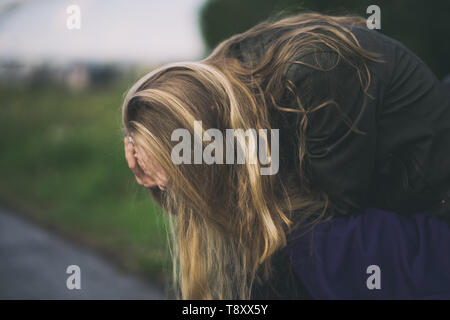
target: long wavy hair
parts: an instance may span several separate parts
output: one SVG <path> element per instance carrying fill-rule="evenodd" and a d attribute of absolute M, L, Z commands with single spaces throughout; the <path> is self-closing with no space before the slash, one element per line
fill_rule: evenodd
<path fill-rule="evenodd" d="M 142 146 L 161 166 L 168 175 L 167 191 L 152 189 L 152 195 L 170 215 L 171 252 L 173 259 L 173 278 L 182 299 L 249 299 L 255 282 L 271 281 L 271 257 L 286 245 L 289 233 L 298 228 L 308 226 L 332 215 L 332 204 L 323 192 L 312 189 L 305 169 L 306 151 L 306 132 L 310 113 L 333 104 L 331 100 L 316 106 L 304 106 L 294 84 L 285 78 L 286 70 L 293 63 L 304 63 L 295 58 L 320 44 L 337 53 L 340 59 L 350 62 L 361 81 L 362 87 L 368 89 L 371 75 L 365 61 L 378 59 L 377 55 L 363 49 L 355 37 L 345 25 L 365 25 L 365 20 L 358 17 L 337 17 L 308 13 L 282 19 L 276 22 L 263 22 L 249 30 L 225 40 L 204 60 L 197 62 L 183 62 L 167 65 L 152 71 L 141 79 L 129 90 L 123 105 L 123 124 L 125 133 L 133 136 L 136 143 Z M 175 144 L 170 138 L 174 129 L 185 128 L 194 136 L 194 120 L 202 120 L 203 130 L 210 128 L 224 129 L 272 129 L 274 113 L 295 114 L 295 137 L 288 151 L 295 160 L 294 170 L 288 174 L 260 175 L 260 164 L 229 165 L 219 164 L 174 164 L 171 159 L 171 151 Z M 275 37 L 262 54 L 245 61 L 236 54 L 236 44 L 264 33 L 272 33 Z M 292 94 L 291 104 L 287 106 L 280 103 L 286 90 Z"/>

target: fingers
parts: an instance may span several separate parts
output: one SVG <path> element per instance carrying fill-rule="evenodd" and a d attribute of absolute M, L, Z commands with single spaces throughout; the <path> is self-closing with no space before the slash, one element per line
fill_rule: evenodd
<path fill-rule="evenodd" d="M 128 137 L 125 137 L 124 140 L 125 156 L 129 167 L 135 175 L 137 183 L 145 187 L 153 187 L 157 185 L 157 184 L 152 177 L 144 172 L 140 166 L 137 161 L 137 156 L 135 152 L 135 149 L 132 144 L 128 142 Z"/>
<path fill-rule="evenodd" d="M 151 187 L 156 185 L 156 183 L 151 176 L 145 174 L 145 173 L 138 164 L 136 166 L 133 171 L 134 175 L 135 173 L 136 180 L 138 183 L 139 184 L 146 187 Z"/>
<path fill-rule="evenodd" d="M 159 176 L 159 174 L 155 169 L 153 165 L 153 163 L 148 157 L 140 156 L 144 153 L 142 151 L 138 151 L 136 155 L 136 160 L 137 158 L 138 165 L 142 172 L 145 177 L 147 177 L 147 181 L 152 185 L 150 186 L 160 185 L 161 183 Z"/>
<path fill-rule="evenodd" d="M 124 139 L 125 155 L 128 165 L 131 170 L 136 166 L 136 159 L 134 156 L 134 152 L 133 147 L 129 142 L 126 136 Z"/>
<path fill-rule="evenodd" d="M 142 168 L 146 174 L 152 176 L 154 181 L 159 185 L 166 185 L 168 180 L 162 168 L 157 161 L 156 161 L 151 157 L 148 154 L 143 148 L 137 146 L 138 154 L 137 159 L 138 163 Z"/>
<path fill-rule="evenodd" d="M 145 187 L 153 187 L 158 183 L 153 179 L 152 175 L 148 174 L 143 170 L 139 164 L 136 164 L 134 168 L 132 170 L 136 177 L 136 181 L 141 185 Z"/>
<path fill-rule="evenodd" d="M 149 188 L 157 186 L 162 190 L 165 190 L 168 180 L 164 171 L 157 161 L 154 160 L 143 148 L 138 145 L 135 146 L 129 142 L 127 135 L 124 139 L 125 153 L 126 158 L 129 167 L 135 175 L 137 183 L 145 187 Z"/>

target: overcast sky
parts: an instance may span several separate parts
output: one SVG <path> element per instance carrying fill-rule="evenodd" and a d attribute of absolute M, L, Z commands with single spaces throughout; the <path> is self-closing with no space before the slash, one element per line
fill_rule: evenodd
<path fill-rule="evenodd" d="M 105 62 L 116 61 L 126 61 L 150 63 L 162 63 L 171 61 L 200 59 L 203 52 L 203 45 L 198 22 L 198 9 L 205 0 L 74 0 L 70 1 L 60 0 L 0 0 L 0 57 L 17 57 L 21 59 L 38 61 L 42 59 L 56 61 L 85 60 Z M 65 24 L 69 15 L 66 11 L 67 7 L 74 4 L 81 8 L 81 30 L 69 30 Z M 5 12 L 11 3 L 21 3 L 15 9 Z"/>

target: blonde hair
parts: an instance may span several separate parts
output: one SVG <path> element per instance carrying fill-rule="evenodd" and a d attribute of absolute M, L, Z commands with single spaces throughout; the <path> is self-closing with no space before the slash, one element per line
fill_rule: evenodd
<path fill-rule="evenodd" d="M 250 299 L 255 281 L 261 283 L 270 279 L 270 264 L 272 255 L 285 246 L 289 232 L 296 228 L 311 225 L 332 213 L 327 194 L 311 190 L 304 166 L 306 144 L 305 134 L 308 123 L 307 114 L 333 103 L 328 101 L 318 106 L 302 106 L 293 83 L 281 82 L 288 66 L 293 63 L 303 63 L 295 57 L 320 43 L 354 66 L 365 89 L 370 85 L 370 75 L 365 59 L 376 60 L 377 56 L 361 48 L 356 38 L 343 24 L 363 24 L 364 20 L 354 17 L 331 17 L 318 14 L 301 14 L 274 23 L 264 22 L 221 43 L 210 56 L 199 62 L 183 62 L 166 65 L 151 72 L 138 81 L 130 90 L 123 103 L 123 124 L 125 129 L 161 166 L 169 177 L 167 191 L 152 190 L 155 199 L 169 212 L 175 282 L 183 299 Z M 171 161 L 171 151 L 174 145 L 170 135 L 176 128 L 185 128 L 193 134 L 194 120 L 202 120 L 203 128 L 231 129 L 271 129 L 270 112 L 274 111 L 298 113 L 297 147 L 295 151 L 298 169 L 288 177 L 279 175 L 260 175 L 260 164 L 231 165 L 175 164 Z M 237 58 L 233 52 L 234 44 L 266 32 L 280 33 L 261 56 L 246 62 Z M 295 94 L 294 106 L 280 106 L 280 98 L 286 88 Z"/>

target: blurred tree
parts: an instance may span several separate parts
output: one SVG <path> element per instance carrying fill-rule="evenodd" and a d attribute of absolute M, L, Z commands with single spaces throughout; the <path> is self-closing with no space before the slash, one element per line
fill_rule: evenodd
<path fill-rule="evenodd" d="M 275 19 L 298 12 L 313 11 L 334 15 L 347 14 L 353 14 L 365 17 L 370 16 L 366 12 L 367 7 L 372 4 L 378 5 L 381 9 L 381 32 L 403 43 L 428 64 L 440 79 L 450 72 L 450 22 L 446 19 L 450 13 L 450 0 L 427 1 L 421 0 L 400 0 L 394 1 L 380 0 L 375 3 L 371 0 L 343 0 L 339 1 L 323 0 L 207 0 L 200 11 L 200 24 L 208 51 L 215 47 L 218 43 L 234 34 L 239 33 L 266 19 Z"/>

